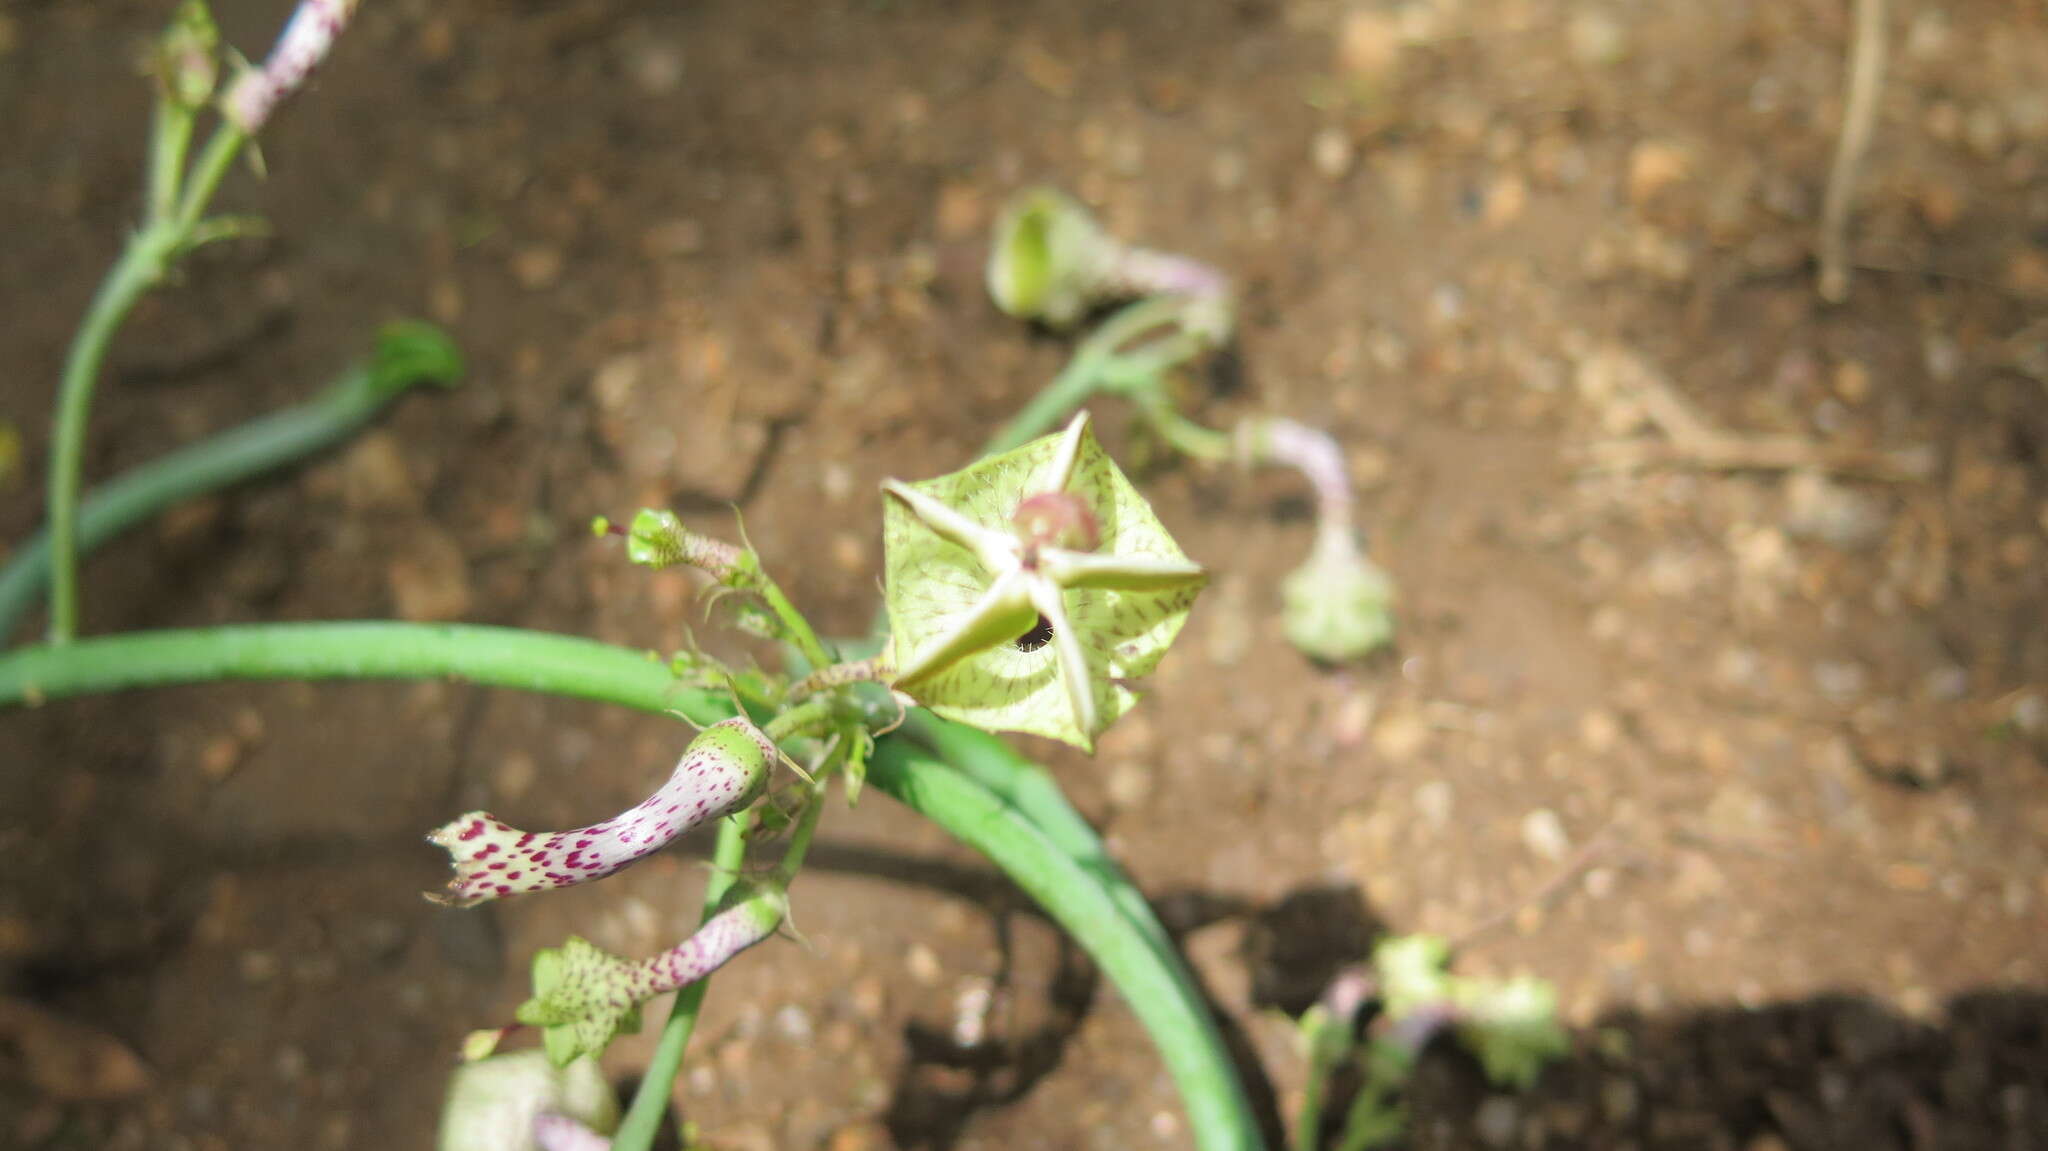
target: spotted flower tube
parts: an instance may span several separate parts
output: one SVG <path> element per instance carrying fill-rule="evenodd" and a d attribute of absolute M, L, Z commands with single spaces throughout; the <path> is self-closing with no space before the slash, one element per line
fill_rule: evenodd
<path fill-rule="evenodd" d="M 514 829 L 485 810 L 467 813 L 431 833 L 429 841 L 449 851 L 455 872 L 444 892 L 429 894 L 428 899 L 461 908 L 503 897 L 565 887 L 604 878 L 655 852 L 695 827 L 745 807 L 760 795 L 778 753 L 772 741 L 746 718 L 734 717 L 704 728 L 689 745 L 667 782 L 644 801 L 615 817 L 587 827 L 552 834 Z"/>
<path fill-rule="evenodd" d="M 1021 192 L 1007 204 L 998 221 L 986 273 L 987 288 L 1000 309 L 1015 318 L 1040 321 L 1056 328 L 1070 327 L 1094 307 L 1113 300 L 1162 295 L 1189 297 L 1218 302 L 1217 341 L 1227 336 L 1230 281 L 1219 269 L 1187 257 L 1125 244 L 1106 233 L 1083 205 L 1055 189 L 1040 187 Z"/>
<path fill-rule="evenodd" d="M 1266 417 L 1243 421 L 1233 436 L 1239 456 L 1250 462 L 1290 467 L 1303 475 L 1316 495 L 1316 537 L 1307 561 L 1288 576 L 1283 586 L 1283 627 L 1291 643 L 1311 657 L 1331 663 L 1361 658 L 1392 640 L 1392 580 L 1367 557 L 1353 522 L 1353 492 L 1341 447 L 1327 433 L 1286 418 Z"/>
<path fill-rule="evenodd" d="M 744 951 L 774 934 L 787 915 L 788 900 L 782 880 L 738 884 L 727 896 L 720 910 L 677 947 L 637 963 L 612 955 L 578 937 L 569 937 L 561 948 L 537 952 L 533 967 L 533 997 L 517 1008 L 518 1021 L 543 1028 L 543 1048 L 558 1067 L 585 1055 L 600 1054 L 616 1035 L 640 1029 L 640 1007 L 646 1000 L 702 980 Z"/>
<path fill-rule="evenodd" d="M 917 483 L 885 482 L 885 583 L 897 689 L 941 715 L 989 730 L 1028 732 L 1092 750 L 1093 738 L 1137 701 L 1131 681 L 1152 672 L 1181 628 L 1207 574 L 1185 556 L 1145 501 L 1095 440 L 1085 411 L 1059 432 L 946 476 Z"/>
<path fill-rule="evenodd" d="M 283 99 L 299 88 L 317 65 L 324 60 L 358 6 L 359 0 L 302 0 L 261 67 L 245 71 L 230 85 L 222 101 L 222 115 L 245 135 L 254 136 Z"/>

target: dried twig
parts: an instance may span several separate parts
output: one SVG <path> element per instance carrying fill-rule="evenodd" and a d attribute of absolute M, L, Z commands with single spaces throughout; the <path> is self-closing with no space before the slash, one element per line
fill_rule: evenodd
<path fill-rule="evenodd" d="M 1832 304 L 1842 302 L 1848 294 L 1849 272 L 1847 225 L 1856 187 L 1873 133 L 1885 67 L 1886 47 L 1886 0 L 1855 0 L 1853 33 L 1848 63 L 1847 91 L 1842 128 L 1826 188 L 1819 241 L 1820 271 L 1818 289 L 1821 297 Z"/>
<path fill-rule="evenodd" d="M 1796 435 L 1775 434 L 1755 435 L 1715 433 L 1702 437 L 1670 442 L 1647 439 L 1610 440 L 1592 445 L 1586 450 L 1586 472 L 1621 473 L 1651 470 L 1762 471 L 1812 470 L 1884 482 L 1909 482 L 1925 479 L 1934 472 L 1934 454 L 1925 447 L 1898 449 L 1871 449 L 1825 445 Z"/>
<path fill-rule="evenodd" d="M 1454 953 L 1464 950 L 1477 939 L 1515 920 L 1525 909 L 1546 907 L 1560 897 L 1571 882 L 1606 856 L 1614 845 L 1614 827 L 1611 823 L 1590 839 L 1561 866 L 1559 870 L 1536 889 L 1521 899 L 1504 906 L 1469 926 L 1452 939 L 1450 949 Z"/>

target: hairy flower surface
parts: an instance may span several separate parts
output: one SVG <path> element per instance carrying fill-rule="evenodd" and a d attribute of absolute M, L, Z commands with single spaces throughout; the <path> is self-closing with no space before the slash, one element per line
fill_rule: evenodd
<path fill-rule="evenodd" d="M 1129 682 L 1152 672 L 1175 637 L 1207 576 L 1178 547 L 1146 502 L 1094 439 L 1084 412 L 1067 429 L 943 477 L 918 483 L 885 482 L 885 596 L 891 623 L 896 688 L 939 714 L 982 728 L 1044 735 L 1089 750 L 1096 735 L 1131 707 L 1137 697 Z"/>

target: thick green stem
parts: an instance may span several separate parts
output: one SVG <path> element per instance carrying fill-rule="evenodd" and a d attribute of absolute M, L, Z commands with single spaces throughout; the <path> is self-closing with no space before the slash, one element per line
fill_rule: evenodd
<path fill-rule="evenodd" d="M 279 411 L 162 457 L 101 485 L 87 496 L 75 517 L 74 553 L 80 557 L 177 501 L 216 491 L 313 454 L 351 434 L 378 413 L 401 389 L 379 385 L 368 365 L 353 368 L 318 397 L 306 403 Z M 11 634 L 21 615 L 31 607 L 51 577 L 51 535 L 40 532 L 21 546 L 0 574 L 0 642 Z"/>
<path fill-rule="evenodd" d="M 644 1151 L 651 1146 L 665 1112 L 710 981 L 706 976 L 679 990 L 644 1076 L 612 1142 L 611 1151 Z M 744 862 L 747 813 L 738 813 L 721 820 L 710 875 L 706 883 L 702 919 L 708 921 L 734 883 Z"/>
<path fill-rule="evenodd" d="M 1190 993 L 1175 954 L 1136 926 L 1091 871 L 1065 851 L 1031 819 L 965 774 L 897 740 L 887 740 L 878 748 L 867 777 L 879 788 L 928 817 L 996 863 L 1099 963 L 1148 1031 L 1182 1095 L 1196 1146 L 1206 1151 L 1248 1151 L 1261 1146 L 1261 1134 L 1206 1004 Z"/>
<path fill-rule="evenodd" d="M 153 224 L 169 221 L 177 209 L 184 164 L 195 123 L 195 113 L 168 92 L 160 92 L 157 99 L 148 170 L 148 219 Z"/>
<path fill-rule="evenodd" d="M 172 247 L 168 233 L 153 227 L 134 236 L 94 298 L 70 348 L 62 378 L 52 434 L 52 453 L 48 480 L 47 511 L 51 543 L 52 606 L 48 638 L 54 643 L 66 643 L 76 634 L 78 614 L 77 571 L 77 511 L 86 429 L 92 396 L 111 337 L 141 296 L 163 276 Z"/>
<path fill-rule="evenodd" d="M 1260 1137 L 1226 1051 L 1201 998 L 1144 903 L 1101 852 L 1099 841 L 1050 785 L 997 740 L 914 714 L 913 719 L 939 751 L 1008 789 L 1004 795 L 898 739 L 884 740 L 868 770 L 871 782 L 997 862 L 1100 962 L 1150 1032 L 1186 1100 L 1191 1128 L 1204 1151 L 1256 1148 Z M 677 710 L 705 722 L 731 710 L 721 695 L 679 686 L 657 657 L 587 640 L 502 628 L 377 622 L 261 625 L 112 636 L 0 654 L 0 706 L 131 688 L 235 679 L 452 678 L 614 703 L 656 713 Z"/>

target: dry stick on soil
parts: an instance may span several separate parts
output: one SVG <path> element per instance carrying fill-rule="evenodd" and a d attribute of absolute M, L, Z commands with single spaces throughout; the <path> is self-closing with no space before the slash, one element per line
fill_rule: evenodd
<path fill-rule="evenodd" d="M 1535 890 L 1519 900 L 1504 906 L 1466 928 L 1450 940 L 1450 951 L 1454 954 L 1468 948 L 1474 941 L 1511 922 L 1525 909 L 1546 907 L 1562 895 L 1567 885 L 1605 856 L 1612 845 L 1614 827 L 1610 824 L 1594 836 L 1565 862 L 1558 871 Z"/>
<path fill-rule="evenodd" d="M 1848 62 L 1847 92 L 1842 129 L 1826 188 L 1819 241 L 1820 270 L 1818 288 L 1821 298 L 1830 303 L 1841 303 L 1849 289 L 1848 220 L 1857 184 L 1874 129 L 1886 58 L 1886 0 L 1855 0 L 1853 35 Z"/>
<path fill-rule="evenodd" d="M 1767 471 L 1812 470 L 1890 482 L 1908 482 L 1927 478 L 1934 471 L 1934 455 L 1928 448 L 1881 449 L 1821 444 L 1799 435 L 1735 433 L 1716 428 L 1661 376 L 1646 372 L 1637 382 L 1637 396 L 1647 417 L 1665 434 L 1666 440 L 1640 438 L 1603 441 L 1586 448 L 1585 472 L 1624 473 L 1660 469 L 1723 471 Z"/>

